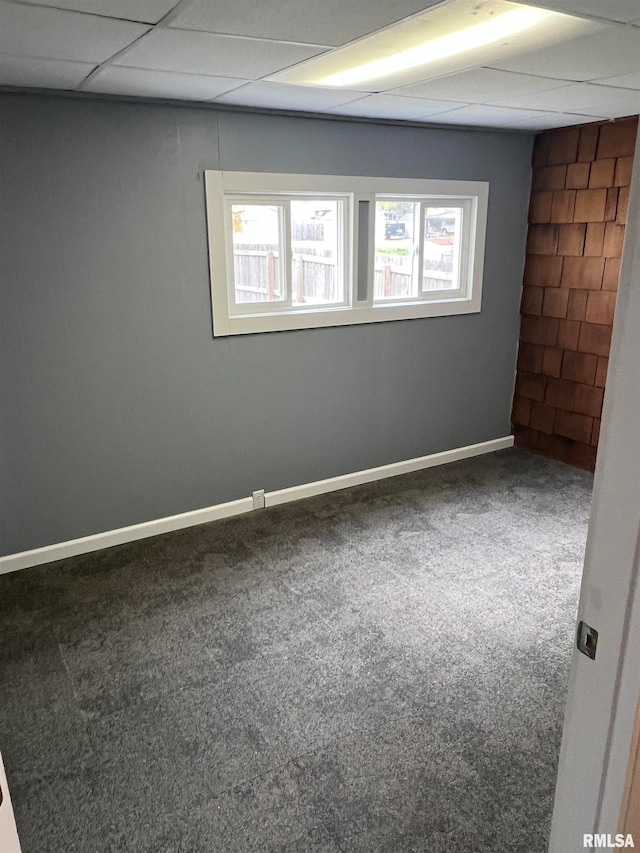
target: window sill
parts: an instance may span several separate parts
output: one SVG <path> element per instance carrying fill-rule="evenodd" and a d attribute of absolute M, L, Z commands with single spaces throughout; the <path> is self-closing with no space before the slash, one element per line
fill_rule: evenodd
<path fill-rule="evenodd" d="M 480 298 L 455 297 L 448 299 L 415 302 L 404 304 L 397 303 L 382 305 L 356 307 L 330 307 L 309 311 L 267 312 L 256 314 L 217 319 L 214 314 L 214 337 L 303 329 L 318 328 L 422 318 L 452 316 L 480 312 Z"/>

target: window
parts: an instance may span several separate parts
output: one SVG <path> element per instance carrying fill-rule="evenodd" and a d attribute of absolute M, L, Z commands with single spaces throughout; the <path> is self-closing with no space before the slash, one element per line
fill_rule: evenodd
<path fill-rule="evenodd" d="M 315 306 L 343 306 L 348 305 L 344 253 L 347 242 L 345 210 L 349 201 L 344 197 L 303 197 L 231 196 L 226 198 L 226 221 L 232 224 L 233 265 L 228 264 L 230 304 L 231 314 L 255 315 L 257 304 L 260 310 L 278 311 L 309 310 Z"/>
<path fill-rule="evenodd" d="M 482 183 L 383 178 L 220 172 L 206 172 L 207 207 L 214 332 L 216 336 L 478 312 L 480 308 L 488 184 Z"/>
<path fill-rule="evenodd" d="M 472 219 L 471 200 L 458 201 L 445 198 L 416 201 L 396 197 L 386 199 L 379 196 L 376 201 L 374 282 L 373 299 L 374 305 L 386 303 L 464 298 L 466 287 L 463 271 L 466 267 L 464 252 L 470 243 L 469 225 Z"/>

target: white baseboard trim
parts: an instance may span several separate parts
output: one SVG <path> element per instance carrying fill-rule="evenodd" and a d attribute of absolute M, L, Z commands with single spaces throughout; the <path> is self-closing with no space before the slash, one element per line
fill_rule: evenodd
<path fill-rule="evenodd" d="M 6 573 L 67 558 L 185 528 L 249 512 L 253 509 L 252 497 L 234 501 L 121 528 L 10 555 L 0 558 L 0 574 Z"/>
<path fill-rule="evenodd" d="M 253 501 L 251 497 L 121 528 L 6 556 L 0 558 L 0 574 L 7 573 L 63 559 L 189 527 L 253 511 Z M 387 478 L 509 448 L 514 445 L 514 436 L 505 437 L 429 455 L 360 471 L 301 485 L 265 493 L 265 506 L 269 507 Z"/>
<path fill-rule="evenodd" d="M 386 465 L 280 490 L 266 493 L 266 506 L 273 506 L 334 491 L 428 468 L 508 448 L 514 445 L 514 436 L 502 438 Z"/>

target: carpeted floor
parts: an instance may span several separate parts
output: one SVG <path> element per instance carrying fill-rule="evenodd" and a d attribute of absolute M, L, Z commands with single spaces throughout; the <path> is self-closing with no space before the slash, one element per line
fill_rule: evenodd
<path fill-rule="evenodd" d="M 476 853 L 542 853 L 546 850 L 592 482 L 590 474 L 513 449 L 0 577 L 0 739 L 24 853 L 218 853 L 277 851 Z"/>

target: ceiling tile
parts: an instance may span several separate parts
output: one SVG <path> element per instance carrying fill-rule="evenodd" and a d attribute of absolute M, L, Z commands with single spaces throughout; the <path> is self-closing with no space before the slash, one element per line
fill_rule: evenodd
<path fill-rule="evenodd" d="M 633 72 L 637 70 L 638 60 L 640 53 L 640 32 L 636 27 L 605 27 L 594 33 L 499 62 L 491 63 L 491 67 L 564 80 L 584 81 Z"/>
<path fill-rule="evenodd" d="M 509 125 L 509 129 L 518 129 L 541 130 L 559 127 L 565 127 L 595 122 L 597 118 L 593 116 L 567 113 L 543 113 L 536 117 L 514 122 Z"/>
<path fill-rule="evenodd" d="M 303 46 L 273 41 L 238 38 L 207 33 L 172 29 L 157 29 L 140 41 L 114 63 L 118 65 L 217 76 L 228 76 L 249 79 L 257 79 L 322 52 L 322 47 Z"/>
<path fill-rule="evenodd" d="M 394 119 L 418 119 L 461 106 L 460 102 L 434 101 L 383 94 L 374 94 L 332 110 L 331 113 L 366 117 Z"/>
<path fill-rule="evenodd" d="M 350 0 L 263 0 L 257 2 L 246 0 L 194 0 L 178 15 L 171 25 L 181 28 L 245 36 L 253 36 L 278 40 L 329 45 L 340 45 L 395 22 L 437 4 L 440 0 Z"/>
<path fill-rule="evenodd" d="M 578 83 L 563 86 L 546 92 L 525 95 L 495 101 L 498 105 L 502 106 L 528 109 L 585 114 L 600 105 L 607 105 L 619 104 L 623 109 L 630 104 L 635 103 L 640 112 L 640 92 L 628 89 L 622 89 L 583 83 Z"/>
<path fill-rule="evenodd" d="M 611 77 L 592 81 L 593 84 L 634 89 L 640 90 L 640 70 L 628 74 Z"/>
<path fill-rule="evenodd" d="M 581 108 L 581 112 L 588 115 L 610 119 L 619 118 L 636 115 L 640 114 L 640 99 L 634 93 L 629 90 L 631 96 L 628 102 L 622 102 L 618 100 L 614 102 L 609 102 L 592 107 L 585 107 Z"/>
<path fill-rule="evenodd" d="M 248 81 L 233 78 L 155 71 L 110 65 L 100 71 L 83 89 L 87 91 L 122 95 L 192 100 L 209 100 L 232 89 L 243 85 Z"/>
<path fill-rule="evenodd" d="M 395 89 L 392 93 L 405 96 L 455 100 L 472 103 L 493 102 L 499 98 L 552 89 L 558 86 L 566 85 L 564 81 L 555 81 L 548 78 L 514 73 L 487 68 L 477 68 Z"/>
<path fill-rule="evenodd" d="M 437 121 L 456 124 L 503 127 L 511 125 L 515 122 L 541 117 L 542 111 L 536 111 L 513 109 L 488 105 L 472 104 L 439 115 Z"/>
<path fill-rule="evenodd" d="M 362 93 L 344 90 L 305 87 L 260 81 L 248 84 L 216 99 L 220 102 L 238 105 L 277 109 L 284 109 L 308 111 L 323 111 L 363 97 Z"/>
<path fill-rule="evenodd" d="M 631 22 L 638 17 L 638 0 L 599 0 L 534 0 L 534 5 L 566 13 L 627 23 Z"/>
<path fill-rule="evenodd" d="M 97 63 L 104 61 L 148 31 L 147 26 L 89 15 L 47 8 L 0 3 L 0 53 Z"/>
<path fill-rule="evenodd" d="M 61 9 L 91 13 L 96 15 L 148 23 L 156 23 L 170 11 L 179 0 L 34 0 L 38 5 L 55 7 Z"/>
<path fill-rule="evenodd" d="M 72 89 L 79 85 L 82 81 L 95 67 L 95 63 L 84 63 L 0 54 L 0 85 L 63 89 Z"/>

